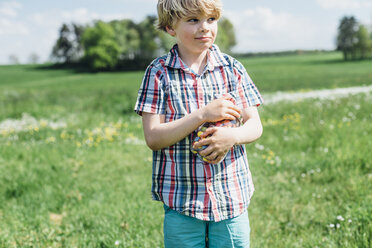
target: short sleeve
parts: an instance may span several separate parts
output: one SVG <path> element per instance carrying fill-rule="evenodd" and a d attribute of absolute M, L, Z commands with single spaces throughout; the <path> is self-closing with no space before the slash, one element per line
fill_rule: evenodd
<path fill-rule="evenodd" d="M 235 79 L 235 89 L 233 93 L 234 97 L 236 101 L 236 105 L 241 108 L 245 108 L 253 106 L 259 107 L 264 102 L 262 97 L 257 88 L 249 76 L 244 67 L 241 63 L 235 60 L 233 67 Z"/>
<path fill-rule="evenodd" d="M 161 69 L 157 68 L 151 64 L 147 69 L 144 75 L 141 86 L 138 92 L 138 95 L 134 110 L 137 114 L 142 115 L 142 112 L 157 114 L 166 114 L 166 97 L 164 81 L 164 76 Z"/>

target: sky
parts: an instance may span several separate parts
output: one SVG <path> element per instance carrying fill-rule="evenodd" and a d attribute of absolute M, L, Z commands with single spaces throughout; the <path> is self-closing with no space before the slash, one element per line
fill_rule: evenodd
<path fill-rule="evenodd" d="M 224 6 L 223 15 L 233 23 L 238 44 L 234 47 L 233 51 L 242 53 L 249 52 L 268 52 L 300 49 L 304 50 L 315 49 L 335 49 L 335 40 L 340 19 L 344 16 L 353 15 L 357 20 L 366 25 L 372 25 L 372 0 L 222 0 Z M 71 23 L 88 24 L 97 19 L 108 21 L 115 19 L 121 19 L 128 18 L 138 22 L 148 15 L 156 15 L 156 6 L 157 0 L 78 0 L 51 1 L 47 0 L 0 0 L 0 64 L 9 64 L 9 55 L 15 55 L 21 63 L 28 63 L 31 54 L 37 54 L 41 63 L 48 60 L 53 46 L 58 36 L 58 31 L 63 23 Z"/>

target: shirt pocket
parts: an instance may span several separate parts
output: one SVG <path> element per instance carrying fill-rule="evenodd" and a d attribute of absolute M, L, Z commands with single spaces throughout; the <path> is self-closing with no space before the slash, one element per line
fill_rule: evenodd
<path fill-rule="evenodd" d="M 192 103 L 192 99 L 193 97 L 189 87 L 182 82 L 175 80 L 170 80 L 168 84 L 168 96 L 167 113 L 173 116 L 173 119 L 177 119 L 181 118 L 192 111 L 190 104 Z"/>

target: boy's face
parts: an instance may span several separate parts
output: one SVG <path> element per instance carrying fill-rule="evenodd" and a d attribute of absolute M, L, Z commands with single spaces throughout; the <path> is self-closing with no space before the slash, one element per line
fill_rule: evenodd
<path fill-rule="evenodd" d="M 212 16 L 191 16 L 186 18 L 178 20 L 173 27 L 167 27 L 167 32 L 171 35 L 175 37 L 180 51 L 195 54 L 200 54 L 204 52 L 211 47 L 215 40 L 217 33 L 217 20 Z"/>

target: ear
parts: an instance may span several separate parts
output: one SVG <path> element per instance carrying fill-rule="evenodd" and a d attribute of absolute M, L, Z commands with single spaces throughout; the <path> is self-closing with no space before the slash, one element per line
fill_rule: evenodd
<path fill-rule="evenodd" d="M 175 36 L 176 34 L 175 30 L 171 27 L 167 26 L 166 25 L 166 29 L 167 33 L 171 35 L 171 36 Z"/>

